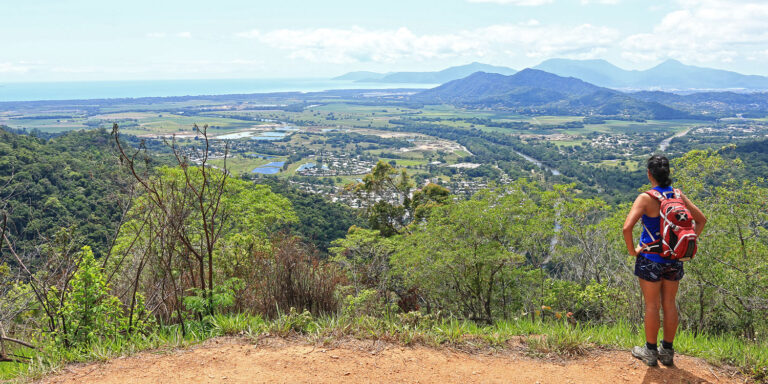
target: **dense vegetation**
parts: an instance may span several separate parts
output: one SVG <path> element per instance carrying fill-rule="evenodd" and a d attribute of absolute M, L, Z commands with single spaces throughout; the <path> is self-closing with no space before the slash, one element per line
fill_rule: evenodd
<path fill-rule="evenodd" d="M 0 127 L 0 205 L 0 219 L 7 217 L 7 236 L 17 244 L 20 252 L 39 252 L 38 246 L 52 241 L 66 242 L 74 238 L 78 244 L 90 244 L 98 255 L 108 252 L 110 242 L 120 223 L 122 205 L 129 188 L 125 175 L 118 166 L 117 156 L 111 151 L 109 134 L 103 130 L 96 130 L 58 137 L 47 141 L 34 137 L 10 133 Z"/>
<path fill-rule="evenodd" d="M 592 337 L 599 343 L 627 346 L 637 339 L 643 311 L 639 289 L 619 234 L 628 206 L 608 203 L 599 197 L 581 194 L 574 184 L 557 184 L 558 179 L 530 180 L 518 177 L 510 184 L 480 191 L 469 199 L 456 199 L 445 188 L 432 184 L 417 189 L 406 171 L 382 161 L 357 185 L 349 187 L 367 203 L 362 211 L 367 227 L 350 211 L 274 183 L 271 187 L 233 178 L 216 169 L 193 165 L 180 155 L 175 166 L 150 166 L 116 135 L 111 137 L 105 132 L 76 133 L 46 142 L 26 137 L 6 136 L 38 151 L 38 158 L 68 151 L 60 145 L 85 137 L 101 138 L 77 156 L 103 160 L 85 164 L 71 159 L 61 164 L 76 174 L 103 169 L 109 174 L 130 175 L 134 192 L 125 207 L 102 220 L 114 233 L 67 243 L 37 238 L 49 252 L 39 265 L 27 269 L 38 256 L 18 234 L 29 230 L 13 229 L 0 251 L 14 262 L 0 267 L 0 325 L 10 334 L 42 348 L 33 367 L 91 356 L 95 344 L 117 351 L 138 340 L 148 346 L 162 339 L 189 340 L 206 335 L 243 331 L 314 332 L 321 334 L 414 335 L 438 342 L 456 342 L 465 334 L 481 334 L 496 342 L 516 334 L 543 333 L 554 338 L 543 342 L 556 350 L 560 336 L 577 345 Z M 688 264 L 680 293 L 682 351 L 737 365 L 759 378 L 766 376 L 768 322 L 764 315 L 768 309 L 768 211 L 768 191 L 761 180 L 751 180 L 738 154 L 751 153 L 749 148 L 691 152 L 674 161 L 675 182 L 710 217 L 699 255 Z M 506 162 L 526 165 L 519 157 L 500 158 L 510 136 L 481 134 L 474 143 L 466 134 L 458 137 L 477 156 L 492 156 L 500 167 Z M 115 204 L 79 185 L 51 193 L 78 194 L 87 204 L 77 213 L 88 219 Z M 33 176 L 10 179 L 12 166 L 3 167 L 3 205 L 12 206 L 17 184 L 33 190 Z M 31 350 L 20 347 L 2 358 L 28 363 Z M 7 152 L 0 161 L 11 157 L 16 165 L 20 152 Z M 49 220 L 51 231 L 70 225 Z M 94 257 L 89 242 L 104 249 Z M 18 211 L 6 209 L 10 223 Z M 325 259 L 317 248 L 331 253 Z M 113 151 L 110 143 L 122 143 Z"/>
<path fill-rule="evenodd" d="M 287 182 L 271 178 L 264 178 L 259 181 L 270 186 L 273 191 L 289 200 L 298 218 L 297 222 L 290 224 L 294 231 L 305 241 L 314 244 L 322 253 L 327 253 L 332 241 L 344 237 L 348 229 L 354 225 L 363 226 L 364 221 L 355 210 L 340 204 L 331 202 L 318 195 L 296 190 Z"/>

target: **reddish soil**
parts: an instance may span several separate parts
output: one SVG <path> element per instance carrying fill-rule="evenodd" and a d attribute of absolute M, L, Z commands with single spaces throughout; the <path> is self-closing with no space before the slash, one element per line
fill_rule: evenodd
<path fill-rule="evenodd" d="M 272 338 L 263 339 L 256 346 L 246 340 L 219 338 L 192 349 L 160 352 L 146 352 L 134 356 L 114 359 L 106 363 L 69 366 L 58 374 L 44 379 L 46 383 L 337 383 L 603 383 L 740 383 L 745 379 L 713 367 L 698 359 L 682 356 L 676 357 L 676 367 L 646 367 L 626 351 L 595 351 L 586 356 L 570 360 L 536 359 L 512 348 L 502 352 L 467 353 L 448 349 L 436 349 L 422 346 L 406 347 L 371 341 L 342 341 L 333 346 L 314 346 L 301 341 Z"/>

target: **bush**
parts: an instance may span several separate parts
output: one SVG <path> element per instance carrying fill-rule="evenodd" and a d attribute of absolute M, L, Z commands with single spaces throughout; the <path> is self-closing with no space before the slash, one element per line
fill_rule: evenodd
<path fill-rule="evenodd" d="M 572 312 L 574 318 L 580 321 L 599 321 L 614 320 L 621 317 L 620 315 L 627 312 L 625 307 L 620 304 L 629 302 L 625 292 L 615 288 L 610 288 L 603 284 L 592 281 L 586 285 L 564 280 L 547 279 L 545 283 L 545 290 L 543 300 L 545 311 L 552 311 L 555 315 L 559 313 Z"/>
<path fill-rule="evenodd" d="M 281 308 L 295 308 L 309 311 L 314 314 L 325 314 L 334 313 L 338 310 L 339 304 L 335 292 L 338 285 L 347 281 L 345 275 L 333 264 L 319 260 L 317 251 L 311 246 L 303 243 L 296 237 L 282 236 L 273 239 L 271 249 L 267 251 L 257 251 L 254 256 L 255 262 L 252 281 L 254 286 L 250 293 L 245 292 L 241 294 L 254 295 L 246 300 L 252 304 L 254 310 L 269 317 L 275 317 Z"/>
<path fill-rule="evenodd" d="M 55 342 L 66 347 L 84 346 L 101 339 L 115 338 L 128 330 L 129 322 L 123 311 L 120 300 L 109 293 L 110 287 L 107 283 L 102 270 L 96 261 L 90 247 L 86 246 L 82 248 L 81 259 L 78 270 L 73 276 L 70 291 L 65 293 L 65 299 L 58 313 L 61 320 L 61 325 L 55 335 Z M 133 330 L 140 330 L 150 325 L 144 321 L 136 321 L 133 326 Z M 143 300 L 139 298 L 137 314 L 147 313 L 143 307 Z M 53 288 L 47 294 L 56 296 L 60 294 L 57 289 Z"/>
<path fill-rule="evenodd" d="M 364 289 L 356 295 L 349 294 L 345 297 L 342 311 L 343 315 L 354 317 L 367 316 L 378 317 L 382 317 L 388 314 L 399 312 L 397 305 L 393 304 L 377 290 L 373 289 Z"/>

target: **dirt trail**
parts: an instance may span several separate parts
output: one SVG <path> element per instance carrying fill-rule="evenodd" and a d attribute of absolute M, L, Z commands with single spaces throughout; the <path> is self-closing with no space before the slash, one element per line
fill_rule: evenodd
<path fill-rule="evenodd" d="M 45 378 L 44 383 L 337 383 L 671 383 L 738 383 L 744 380 L 711 367 L 699 359 L 678 357 L 674 368 L 649 368 L 634 359 L 626 351 L 597 351 L 585 357 L 567 361 L 533 359 L 519 352 L 506 351 L 493 354 L 472 354 L 444 349 L 435 349 L 421 346 L 405 347 L 368 341 L 345 341 L 334 347 L 314 346 L 298 341 L 271 338 L 254 345 L 240 339 L 217 339 L 196 348 L 165 353 L 144 353 L 131 357 L 114 359 L 107 363 L 71 366 L 58 375 Z"/>

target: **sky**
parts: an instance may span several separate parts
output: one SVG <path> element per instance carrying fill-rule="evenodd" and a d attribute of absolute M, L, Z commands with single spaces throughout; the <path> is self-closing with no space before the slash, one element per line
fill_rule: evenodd
<path fill-rule="evenodd" d="M 748 74 L 768 75 L 768 1 L 746 0 L 457 0 L 266 0 L 226 0 L 208 1 L 186 0 L 0 0 L 0 82 L 244 78 L 324 78 L 359 70 L 383 72 L 437 70 L 474 61 L 520 69 L 533 66 L 548 58 L 604 59 L 625 69 L 647 69 L 671 57 L 686 64 L 730 70 Z"/>

